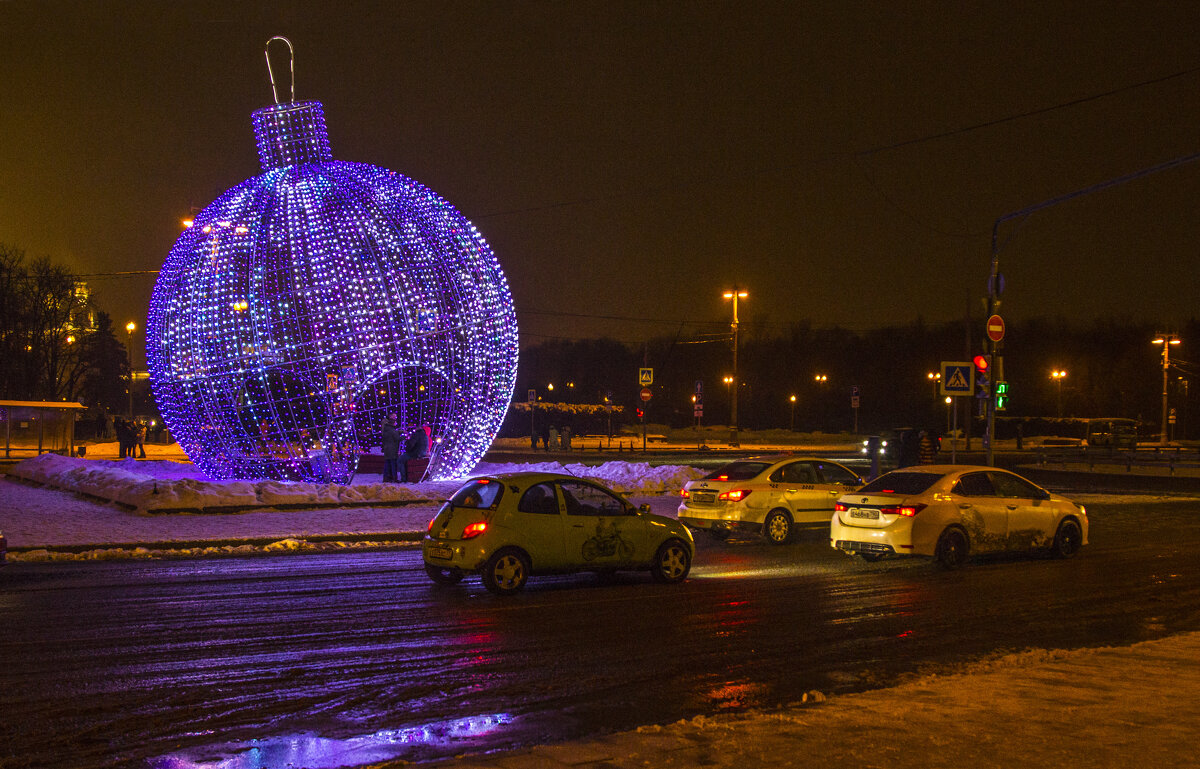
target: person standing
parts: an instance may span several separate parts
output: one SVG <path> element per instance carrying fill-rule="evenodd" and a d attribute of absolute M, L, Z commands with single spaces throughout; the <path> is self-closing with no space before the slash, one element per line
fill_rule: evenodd
<path fill-rule="evenodd" d="M 393 412 L 388 414 L 383 423 L 382 428 L 381 447 L 384 458 L 384 463 L 382 477 L 382 482 L 396 482 L 398 478 L 400 435 L 397 424 L 398 418 L 397 413 Z"/>
<path fill-rule="evenodd" d="M 144 444 L 147 434 L 148 429 L 144 420 L 139 420 L 134 423 L 132 431 L 136 447 L 138 451 L 138 458 L 146 458 L 146 454 Z M 130 458 L 134 456 L 133 446 L 130 447 Z"/>
<path fill-rule="evenodd" d="M 131 454 L 131 431 L 129 426 L 123 417 L 118 416 L 114 418 L 114 431 L 117 439 L 120 459 L 124 459 Z"/>
<path fill-rule="evenodd" d="M 934 463 L 937 452 L 937 446 L 933 436 L 927 431 L 921 431 L 918 453 L 919 459 L 919 464 L 926 465 L 930 465 Z"/>

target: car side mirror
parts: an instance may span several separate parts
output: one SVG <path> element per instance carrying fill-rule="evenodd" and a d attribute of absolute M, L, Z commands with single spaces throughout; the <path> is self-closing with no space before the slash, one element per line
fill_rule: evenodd
<path fill-rule="evenodd" d="M 639 513 L 647 514 L 651 512 L 651 507 L 648 503 L 644 503 L 637 508 Z"/>

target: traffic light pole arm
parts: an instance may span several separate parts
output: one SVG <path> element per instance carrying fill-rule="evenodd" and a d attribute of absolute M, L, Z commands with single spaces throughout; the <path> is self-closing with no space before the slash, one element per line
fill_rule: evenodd
<path fill-rule="evenodd" d="M 991 271 L 988 283 L 988 318 L 995 313 L 1000 305 L 997 291 L 999 278 L 998 261 L 999 250 L 998 235 L 999 228 L 1002 223 L 1031 214 L 1069 200 L 1193 162 L 1200 159 L 1200 153 L 1194 153 L 1118 177 L 1041 202 L 1015 212 L 1007 213 L 996 219 L 993 226 L 991 246 Z M 996 402 L 995 386 L 991 388 L 987 401 L 987 439 L 986 462 L 989 466 L 994 464 L 993 451 Z M 987 349 L 994 363 L 999 360 L 997 353 L 998 344 L 988 338 Z"/>

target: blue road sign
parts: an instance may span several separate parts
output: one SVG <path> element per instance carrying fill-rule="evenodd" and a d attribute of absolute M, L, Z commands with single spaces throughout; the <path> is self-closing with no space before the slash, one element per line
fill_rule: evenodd
<path fill-rule="evenodd" d="M 974 366 L 972 362 L 953 361 L 949 362 L 943 361 L 941 365 L 941 381 L 940 389 L 943 396 L 962 397 L 969 397 L 975 394 L 975 377 Z"/>

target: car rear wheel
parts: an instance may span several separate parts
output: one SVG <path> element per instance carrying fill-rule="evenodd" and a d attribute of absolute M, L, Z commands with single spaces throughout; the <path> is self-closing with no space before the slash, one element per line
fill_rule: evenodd
<path fill-rule="evenodd" d="M 452 585 L 460 583 L 464 577 L 464 573 L 457 569 L 442 568 L 428 563 L 425 566 L 426 573 L 435 583 L 443 585 Z"/>
<path fill-rule="evenodd" d="M 482 570 L 482 582 L 489 591 L 498 595 L 512 595 L 522 590 L 526 583 L 530 568 L 528 556 L 514 548 L 506 548 L 498 551 L 489 558 Z"/>
<path fill-rule="evenodd" d="M 683 581 L 686 577 L 690 570 L 691 555 L 687 547 L 682 541 L 675 539 L 670 539 L 658 548 L 651 571 L 653 578 L 659 582 L 671 584 Z"/>
<path fill-rule="evenodd" d="M 788 541 L 791 535 L 791 520 L 786 511 L 777 509 L 770 512 L 764 521 L 763 528 L 764 535 L 771 544 L 779 545 L 784 544 Z"/>
<path fill-rule="evenodd" d="M 960 529 L 950 528 L 943 532 L 938 542 L 935 556 L 938 562 L 944 569 L 953 570 L 961 568 L 966 562 L 968 554 L 968 542 L 966 536 Z"/>
<path fill-rule="evenodd" d="M 1068 519 L 1060 522 L 1052 547 L 1052 552 L 1055 557 L 1062 558 L 1071 558 L 1078 552 L 1082 544 L 1082 532 L 1078 522 Z"/>

